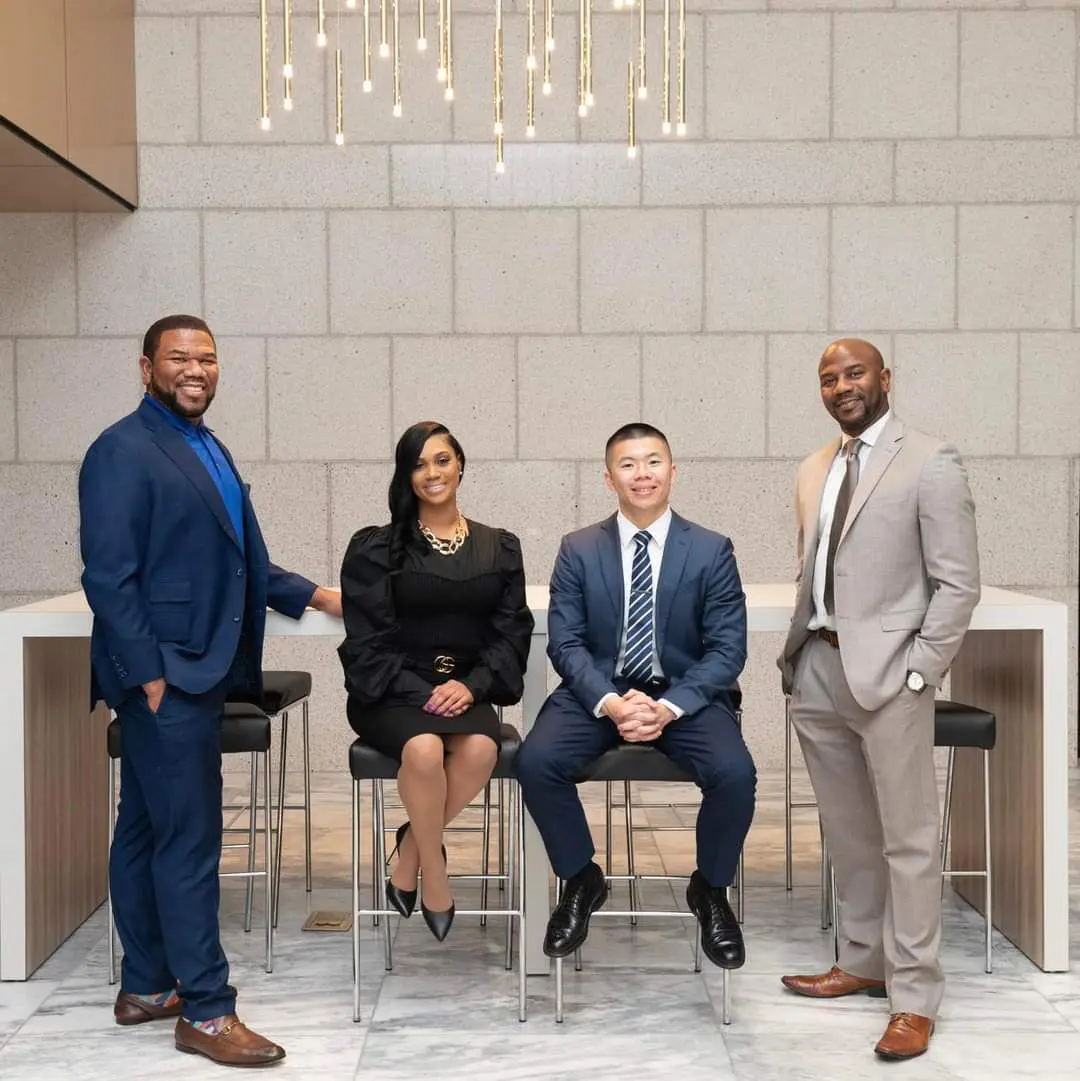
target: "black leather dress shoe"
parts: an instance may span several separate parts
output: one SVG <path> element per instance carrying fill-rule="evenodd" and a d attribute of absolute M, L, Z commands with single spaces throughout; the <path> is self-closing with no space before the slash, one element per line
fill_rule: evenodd
<path fill-rule="evenodd" d="M 727 899 L 725 887 L 710 887 L 699 871 L 695 870 L 688 885 L 686 894 L 688 907 L 696 916 L 700 925 L 703 952 L 713 964 L 726 969 L 737 969 L 745 964 L 745 949 L 741 929 Z"/>
<path fill-rule="evenodd" d="M 586 939 L 591 915 L 605 903 L 607 895 L 604 873 L 597 864 L 590 862 L 587 867 L 565 883 L 561 900 L 554 910 L 549 920 L 543 946 L 546 956 L 557 958 L 569 956 L 583 944 Z"/>

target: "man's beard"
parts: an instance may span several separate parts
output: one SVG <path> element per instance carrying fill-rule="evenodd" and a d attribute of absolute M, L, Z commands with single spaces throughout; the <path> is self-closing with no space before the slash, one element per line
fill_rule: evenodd
<path fill-rule="evenodd" d="M 186 420 L 197 420 L 206 412 L 213 400 L 214 394 L 207 383 L 207 391 L 205 403 L 201 406 L 193 409 L 184 407 L 180 402 L 175 391 L 168 391 L 158 383 L 155 377 L 151 374 L 149 390 L 152 397 L 165 406 L 176 415 Z"/>

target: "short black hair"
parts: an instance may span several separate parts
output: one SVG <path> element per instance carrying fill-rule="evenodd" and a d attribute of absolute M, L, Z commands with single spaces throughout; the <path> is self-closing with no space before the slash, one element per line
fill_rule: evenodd
<path fill-rule="evenodd" d="M 216 349 L 216 341 L 207 323 L 199 317 L 183 314 L 174 314 L 159 319 L 149 327 L 144 336 L 142 346 L 142 355 L 153 361 L 159 346 L 161 338 L 168 331 L 184 329 L 205 332 L 214 343 Z"/>
<path fill-rule="evenodd" d="M 664 445 L 671 458 L 671 451 L 670 444 L 665 434 L 655 426 L 642 422 L 632 422 L 622 426 L 613 433 L 608 439 L 605 446 L 605 462 L 607 462 L 614 446 L 621 442 L 634 439 L 653 438 L 660 440 Z"/>

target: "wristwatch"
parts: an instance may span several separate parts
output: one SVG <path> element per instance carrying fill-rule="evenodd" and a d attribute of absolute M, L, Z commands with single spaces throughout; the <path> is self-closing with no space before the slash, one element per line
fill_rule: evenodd
<path fill-rule="evenodd" d="M 909 671 L 906 680 L 906 685 L 907 689 L 917 694 L 922 692 L 926 686 L 926 681 L 922 675 L 915 671 Z"/>

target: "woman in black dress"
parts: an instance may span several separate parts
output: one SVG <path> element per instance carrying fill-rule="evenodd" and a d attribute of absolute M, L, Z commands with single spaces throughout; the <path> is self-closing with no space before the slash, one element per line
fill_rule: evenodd
<path fill-rule="evenodd" d="M 409 428 L 398 441 L 389 493 L 391 524 L 362 529 L 351 538 L 340 573 L 346 638 L 338 650 L 345 671 L 350 725 L 363 741 L 401 762 L 397 788 L 410 819 L 397 830 L 397 864 L 387 884 L 387 899 L 407 919 L 416 904 L 418 872 L 423 870 L 422 916 L 436 938 L 444 939 L 455 916 L 442 843 L 443 829 L 487 784 L 498 756 L 499 722 L 494 707 L 520 701 L 534 620 L 527 606 L 520 542 L 513 534 L 463 518 L 456 498 L 465 467 L 465 454 L 445 425 L 425 421 Z"/>

